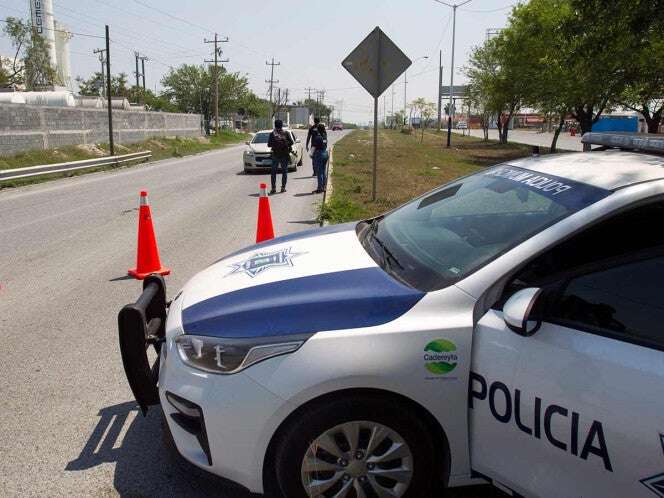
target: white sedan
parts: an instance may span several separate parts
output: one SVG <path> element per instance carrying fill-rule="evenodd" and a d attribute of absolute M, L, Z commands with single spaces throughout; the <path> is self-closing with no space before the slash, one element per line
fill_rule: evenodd
<path fill-rule="evenodd" d="M 610 150 L 530 157 L 501 164 L 451 182 L 384 215 L 368 220 L 296 233 L 249 247 L 225 257 L 192 278 L 167 308 L 163 277 L 149 276 L 140 299 L 120 312 L 120 346 L 129 383 L 141 409 L 161 402 L 168 432 L 180 454 L 199 467 L 238 482 L 251 490 L 282 498 L 380 497 L 421 498 L 445 495 L 445 487 L 491 482 L 519 497 L 664 497 L 664 163 L 662 139 L 590 133 L 590 140 Z M 145 345 L 153 344 L 161 356 L 151 371 Z"/>
<path fill-rule="evenodd" d="M 246 173 L 258 171 L 270 171 L 272 163 L 272 154 L 271 150 L 267 145 L 270 134 L 273 130 L 261 130 L 254 135 L 250 141 L 246 142 L 247 148 L 243 154 L 243 158 L 244 170 Z M 303 161 L 303 147 L 300 139 L 289 129 L 284 130 L 293 140 L 292 152 L 289 162 L 289 171 L 295 171 L 297 167 L 302 165 Z"/>

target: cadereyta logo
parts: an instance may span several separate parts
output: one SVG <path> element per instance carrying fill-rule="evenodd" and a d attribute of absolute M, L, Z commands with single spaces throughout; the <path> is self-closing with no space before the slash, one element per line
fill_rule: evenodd
<path fill-rule="evenodd" d="M 437 339 L 428 343 L 424 349 L 424 356 L 425 366 L 428 371 L 436 375 L 443 375 L 449 373 L 455 369 L 458 361 L 458 357 L 456 345 L 452 342 L 446 339 Z"/>
<path fill-rule="evenodd" d="M 273 267 L 290 267 L 294 266 L 292 260 L 293 258 L 302 254 L 291 252 L 291 248 L 288 248 L 270 252 L 256 253 L 247 259 L 238 263 L 234 263 L 229 267 L 233 270 L 226 276 L 238 273 L 244 273 L 252 278 L 266 270 Z"/>

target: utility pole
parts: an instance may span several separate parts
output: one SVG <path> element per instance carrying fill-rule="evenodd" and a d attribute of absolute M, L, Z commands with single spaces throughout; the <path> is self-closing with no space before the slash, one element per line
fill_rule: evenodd
<path fill-rule="evenodd" d="M 440 50 L 439 55 L 439 68 L 438 91 L 437 109 L 438 127 L 438 131 L 441 132 L 441 119 L 442 115 L 441 111 L 442 103 L 442 78 L 443 74 L 442 57 L 442 50 Z"/>
<path fill-rule="evenodd" d="M 404 105 L 403 103 L 404 111 L 404 123 L 402 124 L 406 125 L 407 107 L 407 72 L 405 69 L 404 74 Z"/>
<path fill-rule="evenodd" d="M 114 154 L 113 128 L 112 115 L 112 105 L 111 82 L 110 59 L 110 44 L 109 25 L 105 25 L 106 59 L 107 92 L 108 121 L 109 139 L 109 152 L 112 157 Z"/>
<path fill-rule="evenodd" d="M 322 114 L 324 105 L 324 100 L 326 91 L 324 89 L 320 90 L 317 90 L 317 97 L 316 102 L 317 100 L 317 106 Z M 329 114 L 327 117 L 328 125 L 329 127 Z M 323 119 L 322 115 L 320 115 L 319 118 Z"/>
<path fill-rule="evenodd" d="M 307 100 L 311 100 L 311 92 L 317 90 L 314 88 L 308 87 L 304 89 L 307 93 L 307 96 L 308 94 Z"/>
<path fill-rule="evenodd" d="M 102 97 L 105 97 L 106 93 L 105 88 L 105 64 L 106 62 L 105 57 L 106 49 L 93 49 L 93 54 L 99 54 L 99 60 L 101 64 L 101 85 Z"/>
<path fill-rule="evenodd" d="M 390 128 L 392 128 L 392 126 L 396 126 L 394 110 L 394 101 L 395 91 L 394 84 L 392 84 L 392 90 L 391 109 L 391 114 L 392 116 Z"/>
<path fill-rule="evenodd" d="M 135 61 L 135 86 L 137 90 L 137 92 L 140 87 L 140 86 L 139 82 L 141 74 L 139 71 L 139 60 L 140 56 L 139 52 L 134 51 Z"/>
<path fill-rule="evenodd" d="M 271 67 L 270 79 L 265 81 L 269 84 L 269 98 L 271 111 L 271 115 L 274 116 L 273 97 L 273 92 L 274 84 L 279 82 L 278 80 L 274 81 L 274 67 L 280 65 L 280 62 L 275 63 L 273 57 L 270 63 L 266 61 L 266 65 L 272 66 Z"/>
<path fill-rule="evenodd" d="M 280 111 L 281 105 L 281 89 L 279 86 L 277 89 L 277 96 L 274 115 L 275 113 L 275 119 L 277 118 Z"/>
<path fill-rule="evenodd" d="M 146 87 L 145 68 L 145 61 L 149 61 L 149 59 L 147 56 L 144 56 L 140 57 L 142 65 L 142 79 L 143 93 L 145 96 Z"/>
<path fill-rule="evenodd" d="M 451 144 L 452 115 L 453 111 L 453 89 L 454 67 L 455 43 L 455 35 L 456 13 L 457 8 L 468 3 L 473 0 L 466 0 L 458 4 L 450 4 L 441 0 L 435 0 L 435 1 L 453 9 L 453 24 L 452 47 L 451 57 L 450 78 L 449 112 L 448 119 L 447 147 L 449 148 Z"/>
<path fill-rule="evenodd" d="M 222 53 L 219 43 L 229 42 L 229 38 L 219 39 L 218 35 L 215 31 L 214 40 L 210 40 L 204 39 L 204 43 L 214 43 L 214 60 L 204 60 L 208 63 L 213 62 L 214 64 L 213 76 L 215 100 L 214 112 L 215 116 L 215 136 L 218 136 L 219 130 L 219 82 L 218 63 L 220 62 L 218 58 Z M 227 60 L 223 60 L 222 62 L 227 62 Z"/>

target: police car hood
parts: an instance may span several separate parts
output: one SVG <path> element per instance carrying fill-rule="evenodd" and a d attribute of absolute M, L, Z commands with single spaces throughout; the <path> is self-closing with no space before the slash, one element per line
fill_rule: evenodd
<path fill-rule="evenodd" d="M 298 233 L 253 246 L 224 258 L 198 274 L 184 286 L 182 297 L 182 324 L 185 333 L 232 338 L 314 333 L 327 330 L 350 329 L 378 325 L 396 319 L 417 303 L 424 294 L 397 281 L 381 269 L 363 248 L 357 237 L 354 223 Z"/>

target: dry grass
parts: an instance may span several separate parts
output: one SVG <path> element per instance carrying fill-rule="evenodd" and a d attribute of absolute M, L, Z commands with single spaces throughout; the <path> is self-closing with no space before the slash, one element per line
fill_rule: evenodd
<path fill-rule="evenodd" d="M 322 208 L 321 217 L 335 223 L 374 216 L 400 205 L 418 195 L 447 182 L 485 167 L 510 159 L 530 155 L 532 147 L 516 144 L 501 145 L 493 141 L 485 142 L 477 138 L 454 135 L 452 139 L 453 147 L 448 149 L 443 146 L 445 136 L 432 131 L 425 131 L 422 143 L 420 132 L 409 135 L 393 130 L 379 130 L 377 198 L 375 202 L 371 201 L 372 178 L 372 130 L 357 130 L 340 140 L 334 147 L 334 161 L 332 179 L 334 189 L 329 203 Z"/>

